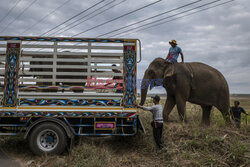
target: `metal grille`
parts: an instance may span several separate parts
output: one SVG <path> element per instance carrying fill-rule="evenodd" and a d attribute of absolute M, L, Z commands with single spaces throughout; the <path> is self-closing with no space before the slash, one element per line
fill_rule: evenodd
<path fill-rule="evenodd" d="M 81 97 L 96 98 L 102 99 L 103 98 L 112 97 L 112 99 L 121 99 L 123 93 L 116 93 L 118 89 L 122 89 L 122 83 L 117 87 L 112 79 L 123 79 L 123 43 L 78 42 L 78 44 L 71 42 L 61 42 L 23 41 L 21 46 L 22 50 L 19 68 L 19 92 L 18 94 L 19 98 L 49 98 L 72 99 Z M 0 82 L 1 86 L 0 93 L 2 97 L 3 92 L 5 65 L 6 49 L 7 41 L 1 41 L 0 46 Z"/>

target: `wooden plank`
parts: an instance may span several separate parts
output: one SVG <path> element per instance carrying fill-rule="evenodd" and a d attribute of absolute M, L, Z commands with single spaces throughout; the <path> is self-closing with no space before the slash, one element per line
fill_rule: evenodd
<path fill-rule="evenodd" d="M 68 69 L 85 69 L 90 68 L 89 66 L 85 65 L 75 66 L 77 65 L 56 65 L 57 68 Z M 52 69 L 53 67 L 53 65 L 41 65 L 37 64 L 39 65 L 22 65 L 21 68 L 31 68 L 36 69 L 36 68 L 40 69 L 41 68 L 47 68 L 45 69 L 50 68 Z M 5 66 L 6 65 L 3 65 L 3 69 Z M 1 64 L 0 67 L 1 69 Z"/>
<path fill-rule="evenodd" d="M 88 49 L 88 46 L 86 45 L 59 45 L 58 44 L 57 49 L 86 49 L 84 50 Z"/>
<path fill-rule="evenodd" d="M 90 60 L 88 58 L 80 59 L 65 59 L 59 58 L 58 57 L 57 62 L 80 62 L 78 61 L 83 62 L 88 62 L 88 61 L 99 63 L 120 63 L 124 60 L 120 59 L 111 59 L 93 58 Z M 53 61 L 53 58 L 32 58 L 25 57 L 21 58 L 21 61 L 45 61 L 43 62 Z"/>
<path fill-rule="evenodd" d="M 53 58 L 38 58 L 26 57 L 21 57 L 20 60 L 21 61 L 29 62 L 33 61 L 34 62 L 39 61 L 40 63 L 40 61 L 44 62 L 48 62 L 53 61 Z"/>
<path fill-rule="evenodd" d="M 86 56 L 89 54 L 86 52 L 57 52 L 57 55 L 61 55 L 70 56 Z"/>
<path fill-rule="evenodd" d="M 89 47 L 86 45 L 59 45 L 55 48 L 60 49 L 88 49 Z M 90 48 L 93 49 L 110 50 L 123 50 L 123 47 L 121 46 L 91 46 Z M 44 45 L 27 44 L 23 44 L 22 47 L 23 48 L 54 48 L 54 45 L 46 45 L 42 44 Z M 0 44 L 0 47 L 6 48 L 6 44 Z"/>
<path fill-rule="evenodd" d="M 123 94 L 121 93 L 85 93 L 87 92 L 79 93 L 70 93 L 52 92 L 19 92 L 18 96 L 20 97 L 18 98 L 40 98 L 44 97 L 46 100 L 46 98 L 61 99 L 61 98 L 66 99 L 78 98 L 85 97 L 92 98 L 96 98 L 100 99 L 102 97 L 106 99 L 110 97 L 116 97 L 118 98 L 123 96 Z"/>
<path fill-rule="evenodd" d="M 93 65 L 95 66 L 91 66 L 88 68 L 95 69 L 116 69 L 123 70 L 123 67 L 119 66 L 101 66 Z"/>
<path fill-rule="evenodd" d="M 49 52 L 45 52 L 33 51 L 23 51 L 22 55 L 25 56 L 29 56 L 29 55 L 33 56 L 38 55 L 49 55 L 53 56 L 54 52 L 53 54 L 53 51 Z M 67 55 L 78 56 L 76 55 L 80 56 L 87 55 L 87 52 L 57 52 L 57 55 Z"/>
<path fill-rule="evenodd" d="M 109 64 L 116 63 L 121 63 L 124 61 L 121 59 L 105 59 L 99 58 L 101 59 L 96 58 L 89 60 L 88 58 L 80 59 L 65 59 L 59 58 L 58 57 L 57 62 L 86 62 L 90 61 L 94 63 L 96 62 L 97 63 L 111 63 Z M 30 61 L 35 61 L 33 62 L 40 61 L 38 62 L 42 61 L 47 62 L 53 61 L 53 58 L 35 58 L 23 57 L 22 56 L 21 61 L 29 62 Z M 0 60 L 1 62 L 1 58 Z"/>
<path fill-rule="evenodd" d="M 113 87 L 105 87 L 107 88 L 103 87 L 94 88 L 83 86 L 51 86 L 53 87 L 53 88 L 58 90 L 58 92 L 60 92 L 64 91 L 65 93 L 70 92 L 72 92 L 72 90 L 80 89 L 84 89 L 84 92 L 93 93 L 103 93 L 112 92 L 117 90 L 117 88 Z M 20 84 L 23 86 L 27 86 L 25 87 L 19 87 L 19 92 L 24 92 L 24 90 L 28 92 L 37 91 L 42 90 L 47 88 L 43 88 L 33 84 Z M 48 86 L 48 87 L 52 87 L 50 86 Z"/>
<path fill-rule="evenodd" d="M 122 97 L 123 95 L 123 93 L 83 93 L 85 92 L 81 93 L 70 93 L 54 92 L 48 92 L 50 93 L 46 92 L 19 92 L 19 98 L 23 98 L 23 96 L 37 96 L 35 97 L 40 96 L 45 96 L 47 97 L 54 96 L 58 98 L 60 98 L 60 96 L 65 96 L 69 97 L 67 96 L 74 97 L 87 97 L 85 96 L 90 97 Z"/>
<path fill-rule="evenodd" d="M 76 76 L 89 76 L 87 75 L 96 76 L 111 76 L 109 77 L 118 76 L 123 76 L 122 73 L 106 72 L 54 72 L 56 73 L 52 72 L 36 72 L 24 71 L 20 70 L 19 73 L 21 75 L 38 75 L 36 76 L 43 75 L 67 75 L 71 76 L 69 75 Z M 0 71 L 0 74 L 4 74 L 4 72 L 2 71 Z M 71 79 L 74 80 L 76 79 Z"/>
<path fill-rule="evenodd" d="M 59 62 L 89 62 L 89 59 L 88 58 L 78 59 L 67 59 L 57 58 L 56 61 Z"/>
<path fill-rule="evenodd" d="M 97 52 L 93 52 L 92 51 L 91 56 L 100 56 L 98 57 L 106 56 L 110 56 L 119 57 L 123 57 L 123 53 L 105 53 Z"/>
<path fill-rule="evenodd" d="M 51 65 L 41 65 L 39 64 L 35 65 L 37 64 L 30 65 L 28 64 L 22 65 L 22 63 L 20 68 L 31 68 L 36 69 L 37 68 L 41 69 L 42 68 L 47 68 L 45 69 L 50 68 L 52 69 L 53 67 L 52 63 Z M 1 66 L 0 65 L 0 67 L 1 67 Z"/>
<path fill-rule="evenodd" d="M 107 72 L 106 73 L 98 72 L 91 72 L 90 75 L 93 76 L 100 76 L 98 77 L 104 76 L 112 78 L 114 76 L 123 76 L 122 73 L 115 73 L 109 72 L 111 73 Z"/>
<path fill-rule="evenodd" d="M 118 60 L 119 59 L 91 59 L 91 63 L 107 63 L 111 64 L 116 63 L 121 63 L 124 61 L 122 59 Z"/>
<path fill-rule="evenodd" d="M 24 44 L 23 43 L 22 48 L 50 48 L 65 49 L 87 49 L 87 46 L 77 45 L 57 45 L 56 47 L 53 45 L 42 45 Z"/>
<path fill-rule="evenodd" d="M 53 82 L 54 80 L 54 79 L 48 78 L 44 79 L 38 78 L 40 79 L 32 78 L 19 78 L 19 82 Z M 69 79 L 56 79 L 55 78 L 55 82 L 63 82 L 76 83 L 80 83 L 87 82 L 87 79 L 73 79 L 75 80 Z"/>
<path fill-rule="evenodd" d="M 52 57 L 53 53 L 52 51 L 50 52 L 46 52 L 32 51 L 23 51 L 22 54 L 22 56 L 30 55 L 34 56 L 32 55 L 51 55 Z"/>
<path fill-rule="evenodd" d="M 92 46 L 91 49 L 95 49 L 108 50 L 122 50 L 123 52 L 123 46 Z"/>
<path fill-rule="evenodd" d="M 55 73 L 51 71 L 51 72 L 46 71 L 48 72 L 36 72 L 24 71 L 23 73 L 21 70 L 19 74 L 22 75 L 22 74 L 29 75 L 55 75 L 53 74 L 58 75 L 82 75 L 85 73 L 83 72 L 55 72 Z"/>
<path fill-rule="evenodd" d="M 48 45 L 50 44 L 47 45 L 43 45 L 45 44 L 40 45 L 36 44 L 38 45 L 34 44 L 22 44 L 22 48 L 54 48 L 54 45 Z"/>
<path fill-rule="evenodd" d="M 35 62 L 39 61 L 40 62 L 53 62 L 54 59 L 52 58 L 36 58 L 26 57 L 22 57 L 20 61 L 31 62 L 31 61 Z M 90 61 L 86 58 L 82 59 L 64 59 L 60 58 L 55 60 L 58 62 L 87 62 Z"/>
<path fill-rule="evenodd" d="M 72 65 L 57 65 L 57 67 L 56 65 L 57 69 L 86 69 L 91 68 L 89 66 L 85 65 L 78 65 L 80 66 Z"/>
<path fill-rule="evenodd" d="M 5 56 L 1 56 L 0 59 L 0 61 L 5 61 L 6 59 L 6 57 Z"/>

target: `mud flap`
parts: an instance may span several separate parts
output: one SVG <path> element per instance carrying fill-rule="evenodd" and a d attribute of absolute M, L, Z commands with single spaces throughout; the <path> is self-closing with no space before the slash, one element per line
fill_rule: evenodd
<path fill-rule="evenodd" d="M 145 135 L 146 133 L 146 131 L 141 119 L 140 118 L 138 114 L 137 119 L 137 126 L 139 130 L 141 130 Z"/>

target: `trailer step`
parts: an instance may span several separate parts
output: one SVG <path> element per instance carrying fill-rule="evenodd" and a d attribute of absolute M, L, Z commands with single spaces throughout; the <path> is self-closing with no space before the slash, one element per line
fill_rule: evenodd
<path fill-rule="evenodd" d="M 0 127 L 26 127 L 28 125 L 26 124 L 0 124 Z"/>
<path fill-rule="evenodd" d="M 0 133 L 0 136 L 13 136 L 17 135 L 17 133 Z"/>

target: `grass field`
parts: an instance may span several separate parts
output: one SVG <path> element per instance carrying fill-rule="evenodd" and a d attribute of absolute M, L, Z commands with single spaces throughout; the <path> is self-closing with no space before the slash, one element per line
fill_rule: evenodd
<path fill-rule="evenodd" d="M 170 122 L 164 123 L 163 137 L 164 149 L 160 152 L 156 151 L 152 135 L 152 131 L 150 124 L 152 116 L 150 112 L 140 111 L 139 112 L 145 126 L 147 134 L 139 134 L 135 136 L 123 138 L 113 137 L 96 138 L 86 137 L 80 138 L 79 142 L 71 151 L 67 152 L 60 156 L 38 157 L 32 155 L 28 148 L 28 143 L 21 137 L 0 137 L 0 146 L 4 151 L 9 153 L 11 156 L 16 157 L 26 166 L 54 167 L 58 166 L 77 167 L 92 167 L 105 166 L 109 167 L 145 166 L 192 166 L 221 166 L 225 167 L 238 166 L 244 167 L 249 165 L 250 161 L 250 119 L 243 116 L 242 123 L 242 128 L 238 129 L 232 126 L 227 126 L 220 113 L 217 109 L 213 109 L 211 123 L 210 127 L 199 126 L 201 119 L 201 111 L 198 106 L 187 103 L 187 117 L 188 123 L 180 123 L 176 109 L 174 109 L 170 115 Z M 231 102 L 236 99 L 241 101 L 241 106 L 250 114 L 250 98 L 246 97 L 232 97 Z M 146 105 L 152 105 L 151 100 L 147 100 Z"/>

